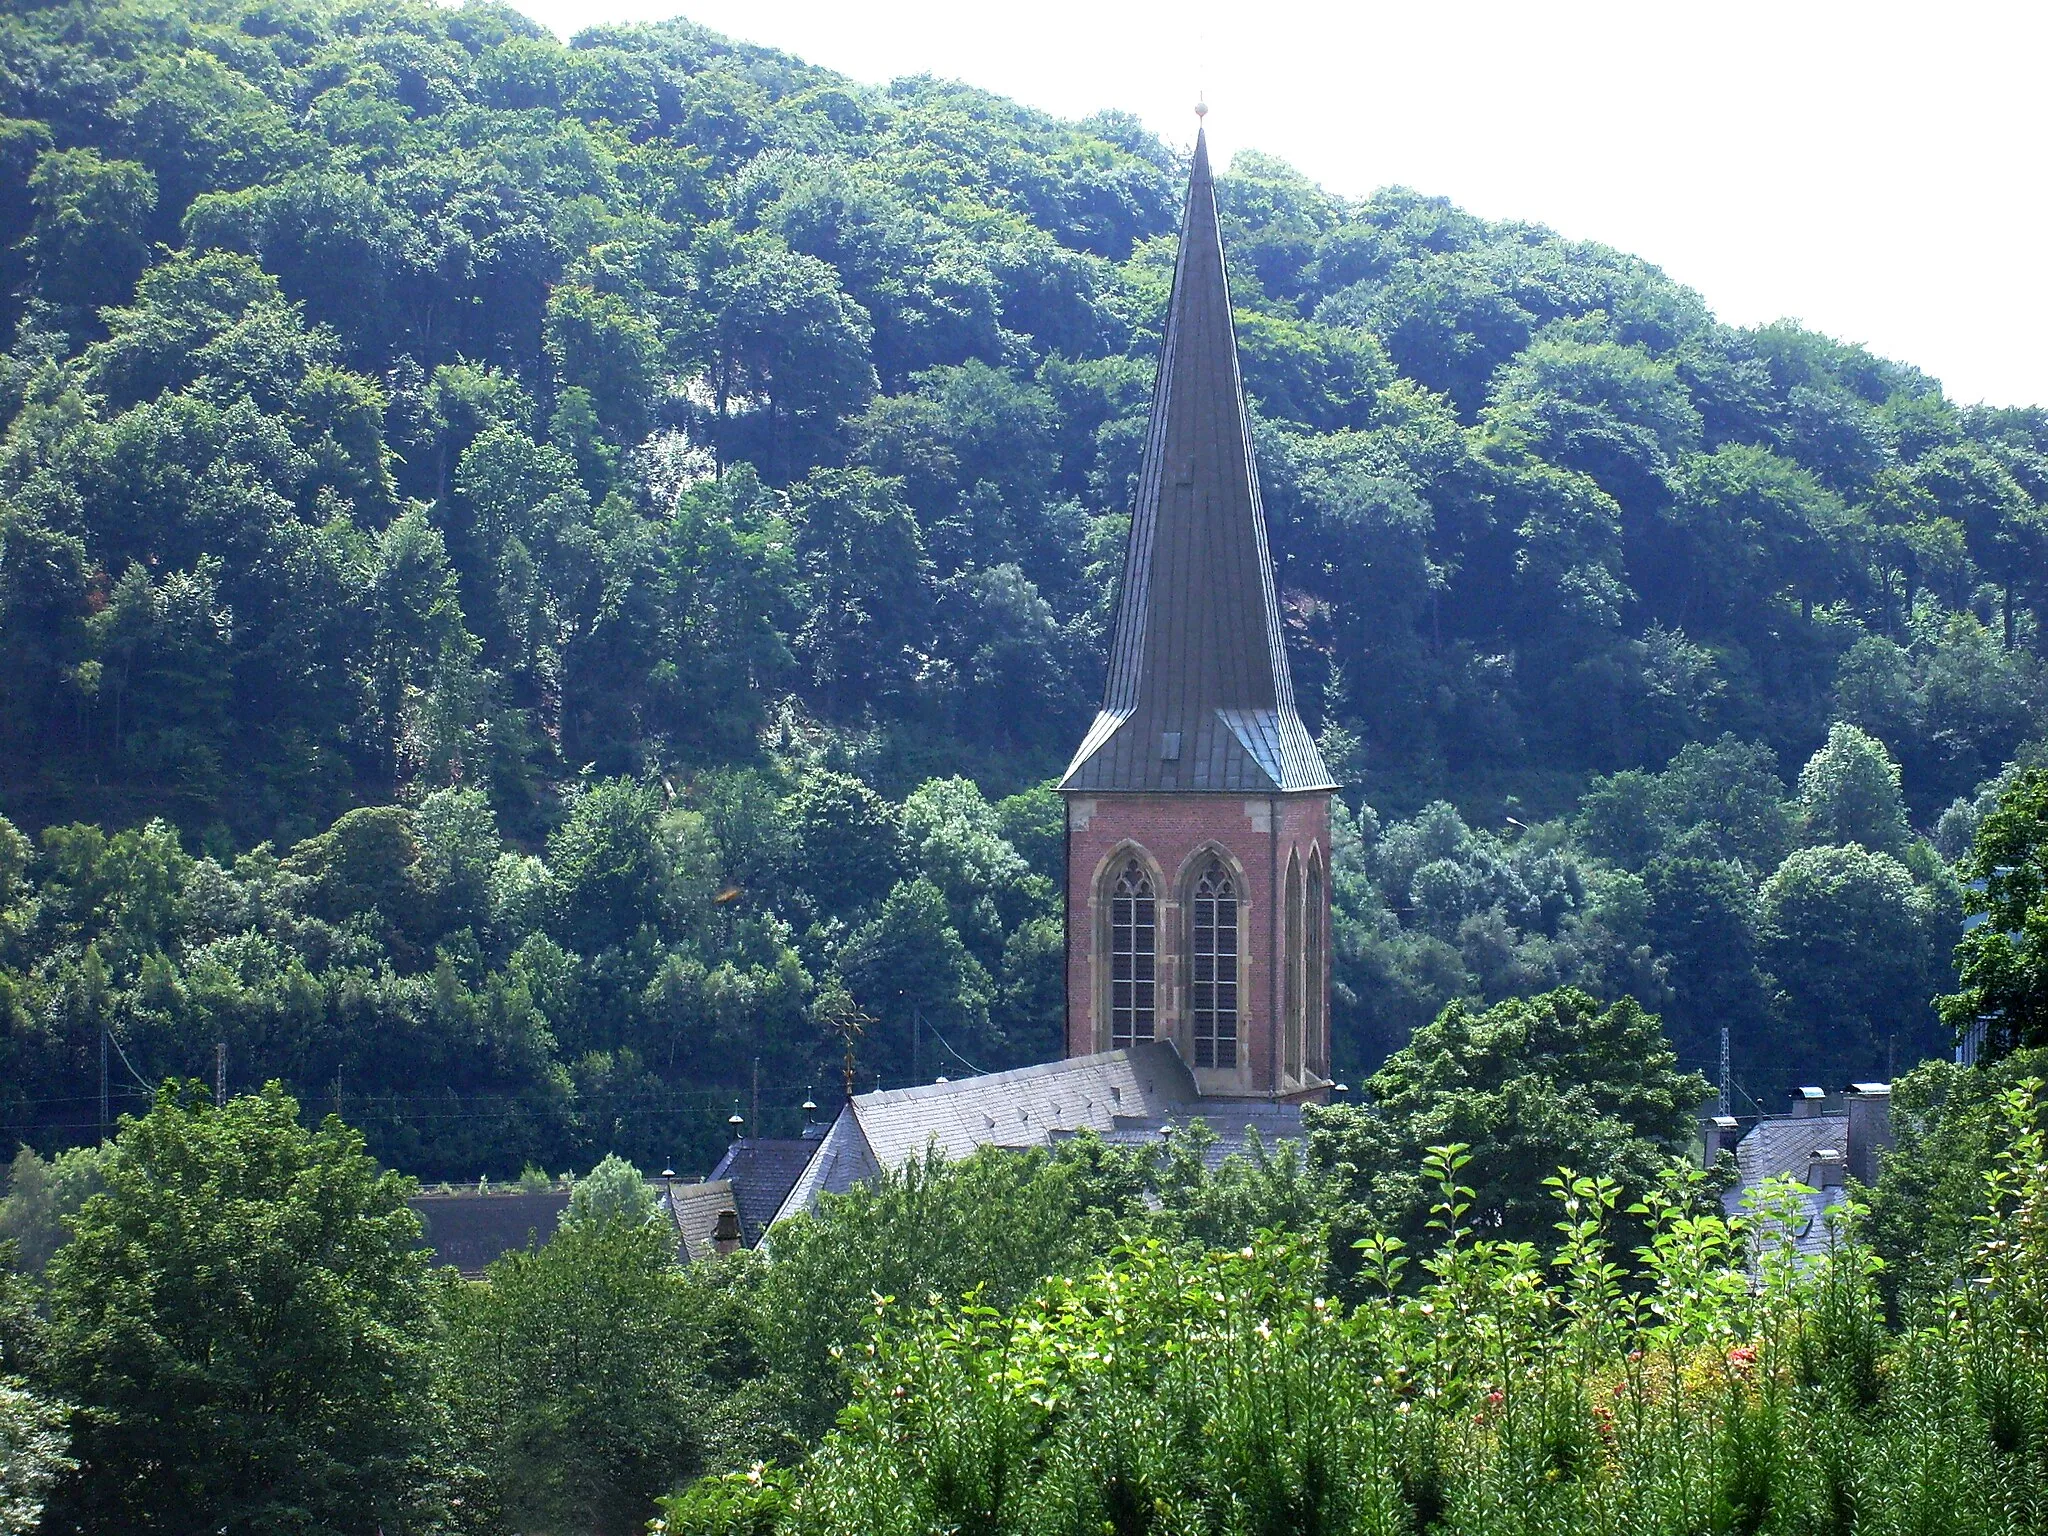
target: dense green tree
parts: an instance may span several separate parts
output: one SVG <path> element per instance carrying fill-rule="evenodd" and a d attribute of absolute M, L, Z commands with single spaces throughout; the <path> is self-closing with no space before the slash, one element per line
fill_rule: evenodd
<path fill-rule="evenodd" d="M 451 1413 L 476 1462 L 459 1524 L 465 1530 L 623 1533 L 642 1529 L 656 1497 L 701 1465 L 690 1392 L 696 1331 L 688 1311 L 689 1294 L 673 1261 L 673 1232 L 624 1212 L 602 1215 L 591 1209 L 563 1227 L 538 1251 L 508 1253 L 494 1262 L 481 1282 L 448 1281 L 441 1295 Z"/>
<path fill-rule="evenodd" d="M 785 808 L 796 843 L 796 883 L 826 912 L 849 912 L 887 893 L 900 869 L 899 812 L 858 778 L 822 770 L 803 777 Z"/>
<path fill-rule="evenodd" d="M 945 894 L 927 878 L 898 882 L 873 918 L 850 934 L 836 964 L 856 1000 L 880 1025 L 862 1048 L 868 1067 L 900 1083 L 915 1070 L 919 1080 L 951 1067 L 957 1073 L 962 1052 L 970 1062 L 998 1043 L 987 1034 L 993 987 L 988 971 L 963 942 L 952 923 Z"/>
<path fill-rule="evenodd" d="M 1709 1087 L 1698 1074 L 1681 1073 L 1657 1019 L 1627 997 L 1605 1008 L 1584 992 L 1565 989 L 1480 1010 L 1455 1002 L 1363 1083 L 1357 1102 L 1312 1112 L 1311 1159 L 1337 1182 L 1340 1202 L 1337 1232 L 1342 1240 L 1372 1231 L 1420 1237 L 1434 1196 L 1417 1175 L 1426 1148 L 1461 1141 L 1474 1151 L 1463 1178 L 1476 1190 L 1474 1211 L 1504 1238 L 1534 1239 L 1555 1221 L 1555 1202 L 1542 1183 L 1561 1166 L 1613 1178 L 1630 1188 L 1649 1188 L 1681 1157 L 1693 1133 L 1693 1114 Z"/>
<path fill-rule="evenodd" d="M 63 1485 L 47 1518 L 56 1529 L 201 1531 L 311 1520 L 343 1532 L 411 1526 L 427 1507 L 435 1429 L 428 1354 L 429 1302 L 417 1220 L 404 1204 L 411 1184 L 363 1156 L 361 1137 L 332 1119 L 315 1132 L 298 1124 L 298 1106 L 275 1086 L 217 1109 L 197 1092 L 167 1085 L 148 1114 L 126 1121 L 101 1166 L 105 1185 L 74 1217 L 74 1238 L 52 1263 L 49 1278 L 56 1379 L 81 1408 L 77 1454 L 91 1472 Z"/>
<path fill-rule="evenodd" d="M 1838 723 L 1831 728 L 1826 745 L 1802 768 L 1799 781 L 1800 808 L 1809 837 L 1818 842 L 1842 844 L 1855 843 L 1873 851 L 1897 855 L 1904 853 L 1911 835 L 1902 796 L 1900 771 L 1880 742 L 1852 725 Z"/>
<path fill-rule="evenodd" d="M 837 714 L 848 715 L 866 707 L 902 710 L 928 648 L 931 601 L 929 569 L 919 529 L 893 483 L 865 471 L 820 471 L 794 490 L 792 511 L 797 553 L 809 582 L 810 614 L 796 643 L 822 701 Z"/>
<path fill-rule="evenodd" d="M 1893 1147 L 1881 1157 L 1878 1178 L 1870 1193 L 1869 1241 L 1886 1264 L 1879 1277 L 1889 1303 L 1904 1316 L 1919 1316 L 1946 1305 L 1975 1257 L 1990 1204 L 1986 1175 L 2010 1137 L 2001 1112 L 2001 1096 L 2048 1069 L 2048 1055 L 2036 1049 L 2018 1051 L 1989 1064 L 1967 1066 L 1937 1059 L 1924 1062 L 1893 1082 L 1890 1106 Z"/>
<path fill-rule="evenodd" d="M 846 1358 L 865 1334 L 878 1298 L 961 1298 L 975 1292 L 986 1305 L 1003 1306 L 1024 1295 L 1041 1276 L 1077 1267 L 1108 1251 L 1125 1226 L 1141 1216 L 1147 1171 L 1140 1155 L 1083 1136 L 1052 1149 L 1017 1153 L 988 1148 L 956 1164 L 933 1154 L 845 1195 L 826 1195 L 814 1212 L 778 1226 L 759 1301 L 764 1353 L 774 1369 L 793 1378 L 812 1428 L 828 1424 L 850 1385 Z"/>
<path fill-rule="evenodd" d="M 622 780 L 598 781 L 577 799 L 566 821 L 550 840 L 550 867 L 562 886 L 568 935 L 587 951 L 630 940 L 641 927 L 660 924 L 671 913 L 674 845 L 662 826 L 659 789 Z"/>
<path fill-rule="evenodd" d="M 1959 863 L 1958 874 L 1969 882 L 1965 909 L 1984 918 L 1964 935 L 1956 951 L 1961 990 L 1940 1000 L 1942 1020 L 1961 1038 L 1984 1024 L 1986 1050 L 1993 1053 L 2048 1044 L 2048 769 L 2030 768 L 2016 777 L 1978 828 L 1971 850 Z"/>
<path fill-rule="evenodd" d="M 1825 1081 L 1884 1080 L 1895 1063 L 1916 1061 L 1938 1049 L 1932 998 L 1948 980 L 1947 954 L 1955 939 L 1958 914 L 1953 896 L 1917 886 L 1909 870 L 1892 856 L 1853 845 L 1795 850 L 1758 890 L 1757 910 L 1760 962 L 1776 983 L 1777 1050 Z"/>
<path fill-rule="evenodd" d="M 36 295 L 85 319 L 98 306 L 125 301 L 147 263 L 146 233 L 157 198 L 156 181 L 142 165 L 126 160 L 105 160 L 92 147 L 46 151 L 37 161 L 26 186 L 36 210 L 27 241 L 26 254 Z"/>

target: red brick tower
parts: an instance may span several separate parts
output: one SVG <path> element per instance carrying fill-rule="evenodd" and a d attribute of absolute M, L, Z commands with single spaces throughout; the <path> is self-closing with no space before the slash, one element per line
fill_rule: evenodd
<path fill-rule="evenodd" d="M 1319 1099 L 1328 1089 L 1328 880 L 1331 777 L 1294 705 L 1239 374 L 1228 288 L 1205 139 L 1198 134 L 1147 444 L 1132 522 L 1103 704 L 1060 785 L 1067 807 L 1067 1054 L 1074 1057 L 1156 1038 L 1174 1043 L 1206 1096 Z"/>

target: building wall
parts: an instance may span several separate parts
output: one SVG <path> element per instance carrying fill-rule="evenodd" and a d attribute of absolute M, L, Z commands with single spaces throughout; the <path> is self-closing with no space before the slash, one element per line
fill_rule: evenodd
<path fill-rule="evenodd" d="M 1318 793 L 1253 797 L 1219 794 L 1070 794 L 1067 798 L 1067 1054 L 1073 1057 L 1111 1048 L 1107 971 L 1109 888 L 1126 857 L 1135 853 L 1153 874 L 1158 904 L 1156 1038 L 1174 1041 L 1187 1063 L 1195 1064 L 1188 992 L 1189 894 L 1209 851 L 1221 851 L 1239 884 L 1239 1061 L 1233 1069 L 1195 1069 L 1198 1086 L 1204 1095 L 1321 1097 L 1329 1077 L 1328 1019 L 1329 797 Z M 1289 859 L 1299 862 L 1298 890 L 1320 889 L 1315 912 L 1303 911 L 1299 925 L 1289 925 L 1275 894 L 1288 889 Z M 1303 1038 L 1297 1069 L 1291 1073 L 1279 1020 L 1291 992 L 1303 1012 Z M 1299 935 L 1290 955 L 1285 939 L 1291 928 Z M 1323 872 L 1319 883 L 1308 879 L 1312 865 Z M 1321 959 L 1313 976 L 1307 974 L 1312 955 Z M 1294 967 L 1295 986 L 1288 987 L 1286 966 Z"/>

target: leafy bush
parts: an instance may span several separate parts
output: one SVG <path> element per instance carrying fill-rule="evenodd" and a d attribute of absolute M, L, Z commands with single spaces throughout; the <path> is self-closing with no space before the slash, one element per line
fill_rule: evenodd
<path fill-rule="evenodd" d="M 1550 1181 L 1560 1218 L 1552 1251 L 1473 1229 L 1466 1147 L 1433 1147 L 1423 1169 L 1434 1196 L 1426 1245 L 1377 1234 L 1358 1241 L 1363 1270 L 1381 1294 L 1351 1309 L 1328 1296 L 1313 1241 L 1268 1233 L 1238 1249 L 1200 1253 L 1147 1240 L 1087 1277 L 1049 1280 L 1019 1306 L 888 1304 L 859 1364 L 855 1398 L 802 1472 L 729 1478 L 669 1504 L 673 1530 L 832 1533 L 1312 1533 L 1847 1532 L 1851 1531 L 2038 1532 L 2048 1493 L 2042 1442 L 2048 1394 L 2048 1147 L 2031 1121 L 2038 1080 L 2003 1100 L 2006 1130 L 1971 1266 L 1975 1282 L 1946 1312 L 1900 1334 L 1885 1330 L 1858 1206 L 1845 1206 L 1803 1241 L 1801 1190 L 1776 1183 L 1732 1219 L 1701 1198 L 1697 1176 L 1673 1175 L 1629 1205 L 1613 1180 L 1562 1171 Z M 1633 1210 L 1648 1230 L 1631 1280 L 1610 1238 L 1617 1217 Z"/>

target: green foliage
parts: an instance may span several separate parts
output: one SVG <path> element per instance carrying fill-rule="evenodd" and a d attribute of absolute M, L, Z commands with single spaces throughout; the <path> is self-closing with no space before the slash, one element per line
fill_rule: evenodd
<path fill-rule="evenodd" d="M 1566 1164 L 1635 1188 L 1650 1187 L 1681 1160 L 1693 1133 L 1692 1114 L 1709 1089 L 1698 1074 L 1680 1073 L 1657 1020 L 1629 997 L 1604 1008 L 1584 992 L 1567 989 L 1528 999 L 1511 999 L 1479 1012 L 1455 1002 L 1363 1084 L 1356 1103 L 1310 1111 L 1312 1159 L 1338 1182 L 1340 1235 L 1380 1230 L 1413 1242 L 1427 1230 L 1432 1194 L 1414 1175 L 1428 1146 L 1455 1140 L 1475 1148 L 1467 1173 L 1485 1229 L 1509 1241 L 1532 1241 L 1545 1232 L 1552 1213 L 1544 1172 Z"/>
<path fill-rule="evenodd" d="M 2032 768 L 2015 777 L 1978 829 L 1970 853 L 1961 861 L 1957 873 L 1969 882 L 1966 909 L 1985 918 L 1964 936 L 1957 950 L 1961 990 L 1940 1000 L 1942 1018 L 1961 1036 L 1983 1022 L 1990 1053 L 2048 1044 L 2048 769 Z"/>
<path fill-rule="evenodd" d="M 1434 1208 L 1429 1238 L 1411 1245 L 1381 1232 L 1359 1239 L 1362 1269 L 1383 1292 L 1352 1309 L 1326 1296 L 1312 1242 L 1271 1236 L 1207 1255 L 1142 1244 L 1097 1272 L 1049 1281 L 1017 1306 L 886 1304 L 838 1426 L 794 1479 L 765 1472 L 702 1485 L 669 1507 L 697 1530 L 926 1531 L 1600 1532 L 1614 1529 L 1779 1532 L 1872 1528 L 2015 1533 L 2032 1529 L 2043 1490 L 2039 1459 L 2022 1447 L 2045 1380 L 2037 1295 L 2043 1264 L 2041 1138 L 2007 1128 L 1991 1178 L 1992 1201 L 1969 1272 L 1986 1280 L 1968 1307 L 1903 1334 L 1885 1329 L 1852 1206 L 1810 1258 L 1793 1258 L 1783 1217 L 1798 1192 L 1778 1186 L 1738 1218 L 1699 1213 L 1692 1179 L 1667 1178 L 1629 1207 L 1643 1221 L 1640 1290 L 1623 1288 L 1615 1225 L 1630 1197 L 1614 1180 L 1564 1169 L 1549 1179 L 1558 1241 L 1548 1249 L 1493 1235 L 1477 1218 L 1462 1144 L 1432 1147 L 1423 1166 Z M 2016 1091 L 2007 1110 L 2025 1121 L 2027 1096 Z"/>
<path fill-rule="evenodd" d="M 464 1503 L 459 1528 L 474 1531 L 634 1531 L 653 1513 L 653 1498 L 699 1467 L 701 1432 L 691 1391 L 698 1331 L 689 1288 L 673 1263 L 673 1234 L 646 1220 L 586 1211 L 537 1252 L 511 1252 L 494 1262 L 482 1282 L 445 1281 L 440 1300 L 446 1333 L 446 1380 L 453 1422 L 471 1461 L 460 1479 Z"/>
<path fill-rule="evenodd" d="M 0 1198 L 0 1244 L 12 1244 L 12 1261 L 24 1274 L 41 1275 L 56 1252 L 70 1239 L 69 1226 L 89 1198 L 103 1188 L 104 1155 L 100 1147 L 74 1147 L 47 1161 L 23 1144 L 9 1167 L 4 1200 Z"/>
<path fill-rule="evenodd" d="M 630 1228 L 665 1224 L 667 1220 L 658 1195 L 630 1162 L 613 1154 L 601 1160 L 591 1172 L 575 1184 L 568 1209 L 562 1214 L 560 1227 L 576 1231 L 615 1223 Z"/>
<path fill-rule="evenodd" d="M 1143 1158 L 1081 1137 L 1048 1152 L 986 1149 L 954 1166 L 934 1152 L 847 1194 L 824 1196 L 814 1212 L 776 1226 L 758 1303 L 764 1353 L 773 1368 L 791 1379 L 812 1429 L 823 1429 L 843 1399 L 864 1332 L 881 1297 L 957 1301 L 972 1295 L 993 1306 L 1015 1305 L 1043 1275 L 1077 1269 L 1108 1250 L 1125 1224 L 1139 1217 L 1146 1173 Z"/>
<path fill-rule="evenodd" d="M 417 1220 L 404 1204 L 412 1184 L 363 1156 L 361 1136 L 333 1120 L 312 1132 L 297 1123 L 298 1106 L 275 1086 L 217 1109 L 196 1091 L 167 1085 L 146 1115 L 126 1120 L 100 1166 L 104 1185 L 72 1218 L 73 1238 L 49 1266 L 52 1378 L 80 1408 L 76 1454 L 93 1472 L 63 1487 L 50 1517 L 62 1529 L 124 1525 L 193 1532 L 308 1518 L 337 1530 L 365 1532 L 417 1518 L 430 1483 L 423 1473 L 436 1433 L 427 1342 L 429 1303 Z M 180 1489 L 177 1500 L 164 1499 L 167 1467 Z"/>
<path fill-rule="evenodd" d="M 76 1468 L 76 1463 L 66 1454 L 65 1407 L 40 1398 L 15 1377 L 0 1375 L 0 1536 L 31 1536 L 40 1526 L 46 1500 L 59 1479 Z"/>
<path fill-rule="evenodd" d="M 1809 833 L 1817 843 L 1858 844 L 1873 852 L 1897 855 L 1904 851 L 1910 836 L 1901 790 L 1899 769 L 1878 741 L 1851 725 L 1838 723 L 1831 728 L 1827 743 L 1807 764 L 1800 774 L 1799 799 Z"/>
<path fill-rule="evenodd" d="M 1891 1104 L 1892 1149 L 1883 1156 L 1878 1180 L 1869 1193 L 1871 1246 L 1885 1264 L 1879 1281 L 1890 1306 L 1909 1318 L 1944 1306 L 1970 1269 L 1991 1194 L 1985 1180 L 2010 1135 L 2001 1111 L 2004 1094 L 2040 1074 L 2048 1059 L 2039 1049 L 2018 1051 L 1991 1064 L 1968 1067 L 1938 1060 L 1926 1062 L 1893 1082 Z"/>
<path fill-rule="evenodd" d="M 1920 1060 L 1940 1049 L 1929 999 L 1947 978 L 1944 940 L 1956 930 L 1953 892 L 1920 887 L 1898 859 L 1854 845 L 1796 850 L 1759 889 L 1757 911 L 1759 955 L 1779 985 L 1780 1038 L 1828 1081 L 1883 1080 L 1893 1059 Z"/>

